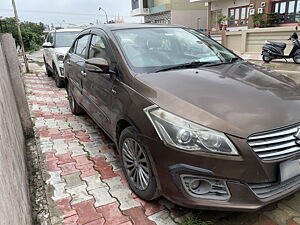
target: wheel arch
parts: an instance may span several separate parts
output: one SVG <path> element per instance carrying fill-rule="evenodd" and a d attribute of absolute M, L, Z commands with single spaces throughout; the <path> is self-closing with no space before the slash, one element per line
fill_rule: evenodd
<path fill-rule="evenodd" d="M 139 132 L 141 132 L 139 128 L 135 125 L 134 125 L 133 121 L 128 118 L 124 117 L 121 117 L 116 124 L 115 135 L 115 141 L 117 148 L 120 154 L 120 148 L 119 144 L 120 138 L 122 131 L 128 127 L 132 127 L 136 129 Z M 146 147 L 145 149 L 147 153 L 149 159 L 152 166 L 152 168 L 157 185 L 159 196 L 161 193 L 162 189 L 156 166 L 156 164 L 153 158 L 150 150 L 149 147 L 145 146 Z"/>

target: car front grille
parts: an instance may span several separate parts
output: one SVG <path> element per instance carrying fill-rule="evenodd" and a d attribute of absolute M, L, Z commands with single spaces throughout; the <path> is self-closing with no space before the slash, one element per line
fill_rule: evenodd
<path fill-rule="evenodd" d="M 270 183 L 252 184 L 248 184 L 250 188 L 255 194 L 258 198 L 263 199 L 271 197 L 288 191 L 293 190 L 299 189 L 300 185 L 300 176 L 296 176 L 296 177 L 290 179 L 284 182 L 280 183 Z"/>
<path fill-rule="evenodd" d="M 261 133 L 252 135 L 248 137 L 248 143 L 257 155 L 263 160 L 274 160 L 283 159 L 296 154 L 300 152 L 300 146 L 296 142 L 300 140 L 294 136 L 298 130 L 299 124 L 291 126 Z"/>

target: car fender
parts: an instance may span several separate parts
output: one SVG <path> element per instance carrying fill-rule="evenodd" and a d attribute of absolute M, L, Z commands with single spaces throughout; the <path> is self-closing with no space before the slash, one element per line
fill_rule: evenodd
<path fill-rule="evenodd" d="M 61 73 L 59 67 L 60 69 L 61 65 L 58 61 L 55 49 L 54 49 L 52 53 L 52 62 L 51 66 L 54 71 L 54 65 L 57 70 L 57 74 L 58 72 L 59 77 L 63 77 Z"/>

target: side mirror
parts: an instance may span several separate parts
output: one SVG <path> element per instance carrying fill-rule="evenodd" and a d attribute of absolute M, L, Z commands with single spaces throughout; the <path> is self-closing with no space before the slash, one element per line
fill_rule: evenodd
<path fill-rule="evenodd" d="M 52 43 L 48 42 L 46 42 L 41 46 L 44 48 L 52 48 L 53 47 Z"/>
<path fill-rule="evenodd" d="M 86 69 L 91 72 L 105 73 L 109 73 L 109 65 L 107 60 L 103 58 L 91 58 L 93 59 L 88 59 L 85 63 Z"/>

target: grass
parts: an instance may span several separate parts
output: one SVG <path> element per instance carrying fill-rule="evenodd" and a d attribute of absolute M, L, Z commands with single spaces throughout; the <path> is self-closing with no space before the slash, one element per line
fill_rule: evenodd
<path fill-rule="evenodd" d="M 193 213 L 192 215 L 185 220 L 182 224 L 183 225 L 212 225 L 214 224 L 210 221 L 204 221 L 200 218 L 200 214 L 198 213 Z"/>

